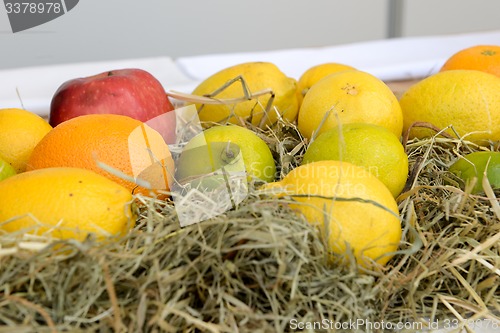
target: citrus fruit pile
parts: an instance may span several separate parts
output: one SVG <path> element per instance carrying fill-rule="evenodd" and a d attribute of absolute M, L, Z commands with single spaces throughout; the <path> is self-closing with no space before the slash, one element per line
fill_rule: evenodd
<path fill-rule="evenodd" d="M 111 114 L 92 114 L 75 117 L 52 128 L 46 120 L 26 110 L 18 109 L 0 109 L 0 157 L 2 162 L 0 190 L 0 230 L 18 235 L 31 233 L 54 239 L 64 239 L 71 238 L 83 240 L 92 234 L 101 240 L 111 236 L 123 236 L 135 225 L 132 193 L 142 193 L 148 195 L 161 190 L 168 190 L 173 168 L 173 162 L 167 145 L 160 134 L 142 122 L 127 116 Z"/>
<path fill-rule="evenodd" d="M 217 124 L 232 123 L 245 126 L 272 127 L 281 116 L 296 125 L 306 147 L 300 163 L 295 170 L 277 175 L 277 186 L 269 185 L 264 188 L 282 189 L 278 196 L 287 196 L 302 204 L 289 205 L 313 224 L 328 225 L 330 244 L 333 255 L 346 252 L 346 247 L 337 244 L 349 244 L 360 266 L 366 265 L 367 258 L 385 264 L 397 249 L 402 227 L 385 218 L 377 228 L 389 238 L 380 238 L 370 229 L 373 213 L 345 214 L 339 212 L 363 212 L 357 206 L 370 204 L 357 202 L 363 196 L 358 192 L 347 193 L 339 186 L 352 175 L 339 176 L 343 167 L 348 169 L 351 164 L 368 170 L 393 196 L 389 203 L 375 195 L 371 200 L 398 215 L 396 200 L 407 184 L 409 172 L 408 159 L 402 140 L 430 137 L 442 133 L 455 136 L 482 145 L 498 141 L 500 125 L 500 80 L 494 75 L 500 65 L 497 46 L 481 45 L 464 50 L 451 57 L 439 72 L 411 86 L 399 100 L 385 83 L 374 76 L 346 64 L 332 62 L 312 66 L 298 79 L 295 98 L 285 86 L 271 86 L 279 103 L 274 104 L 275 113 L 264 122 L 255 120 L 254 115 L 267 114 L 269 100 L 257 98 L 247 102 L 233 105 L 230 101 L 240 98 L 251 98 L 253 92 L 265 87 L 257 85 L 262 77 L 273 78 L 273 82 L 292 82 L 270 63 L 244 63 L 218 72 L 199 85 L 192 93 L 199 96 L 221 98 L 224 102 L 197 106 L 203 120 Z M 341 166 L 329 166 L 331 172 L 322 176 L 319 182 L 316 177 L 323 171 L 325 161 L 342 161 Z M 384 242 L 381 251 L 375 255 L 369 254 L 375 238 Z M 290 111 L 289 105 L 295 105 L 294 98 L 298 99 L 298 115 Z M 363 185 L 362 179 L 356 179 L 365 190 L 379 185 Z M 235 78 L 241 79 L 241 85 L 233 86 Z M 355 239 L 351 238 L 354 229 L 357 233 Z M 363 260 L 361 253 L 367 255 Z"/>
<path fill-rule="evenodd" d="M 374 76 L 349 65 L 334 62 L 319 64 L 308 69 L 298 80 L 288 77 L 274 64 L 265 62 L 244 63 L 226 68 L 207 78 L 192 91 L 192 95 L 210 99 L 213 103 L 192 102 L 197 109 L 204 131 L 185 143 L 177 162 L 164 139 L 172 134 L 157 131 L 142 121 L 126 115 L 97 112 L 72 117 L 53 128 L 43 119 L 25 110 L 5 109 L 0 111 L 0 177 L 5 188 L 16 187 L 18 191 L 4 191 L 7 196 L 0 205 L 0 215 L 4 220 L 27 214 L 36 214 L 31 223 L 54 224 L 61 219 L 79 230 L 95 230 L 93 224 L 105 226 L 116 223 L 113 233 L 123 232 L 124 216 L 132 217 L 130 209 L 131 196 L 122 196 L 119 202 L 127 207 L 120 218 L 110 216 L 107 221 L 85 224 L 73 222 L 72 216 L 55 213 L 67 195 L 75 202 L 78 197 L 63 180 L 54 175 L 73 172 L 72 177 L 89 179 L 88 170 L 113 182 L 116 191 L 168 199 L 173 184 L 184 184 L 209 173 L 245 171 L 249 181 L 265 182 L 264 192 L 272 190 L 277 197 L 289 197 L 298 202 L 289 206 L 328 235 L 332 255 L 341 257 L 351 251 L 358 266 L 369 267 L 368 263 L 386 264 L 397 250 L 401 235 L 401 226 L 398 222 L 397 199 L 404 189 L 408 178 L 408 158 L 401 140 L 433 136 L 438 131 L 483 145 L 500 139 L 500 88 L 498 47 L 481 45 L 461 51 L 450 57 L 439 72 L 413 85 L 398 100 L 387 84 Z M 295 165 L 285 169 L 278 146 L 270 147 L 269 134 L 282 125 L 295 125 L 305 148 Z M 115 206 L 118 196 L 106 194 L 104 179 L 92 179 L 88 193 L 94 200 L 99 197 L 102 202 L 112 201 Z M 8 199 L 29 194 L 45 199 L 31 200 L 36 206 L 20 205 L 15 210 Z M 24 217 L 1 228 L 7 231 L 21 230 L 30 226 Z M 85 205 L 80 218 L 87 218 L 99 208 L 90 199 L 79 203 Z M 226 176 L 219 174 L 214 184 L 222 184 Z M 105 86 L 106 75 L 100 75 L 98 84 Z M 465 168 L 460 160 L 451 170 Z M 52 184 L 49 189 L 35 184 Z M 46 195 L 33 195 L 44 190 Z M 35 228 L 42 233 L 49 229 Z M 43 216 L 48 220 L 38 221 Z"/>
<path fill-rule="evenodd" d="M 322 284 L 313 273 L 304 277 L 307 286 L 294 284 L 301 267 L 320 262 L 323 266 L 314 272 L 327 271 L 327 267 L 338 267 L 348 273 L 341 282 L 344 289 L 349 278 L 356 280 L 355 287 L 397 288 L 397 282 L 406 283 L 423 272 L 434 272 L 431 252 L 408 271 L 399 271 L 423 245 L 439 248 L 440 237 L 429 236 L 432 226 L 448 234 L 450 206 L 427 222 L 425 202 L 441 202 L 433 196 L 439 191 L 464 195 L 452 203 L 482 220 L 500 212 L 498 203 L 485 211 L 467 206 L 464 197 L 496 203 L 494 196 L 500 185 L 500 65 L 499 46 L 479 45 L 453 54 L 438 72 L 413 84 L 398 98 L 384 81 L 351 65 L 332 62 L 312 66 L 298 79 L 289 77 L 274 64 L 266 62 L 240 63 L 213 74 L 176 104 L 179 108 L 148 116 L 129 109 L 112 90 L 129 75 L 137 76 L 137 71 L 126 71 L 118 81 L 114 70 L 83 81 L 111 92 L 103 95 L 84 94 L 73 86 L 74 80 L 64 84 L 66 97 L 78 92 L 80 98 L 66 101 L 64 111 L 54 108 L 51 112 L 64 112 L 64 121 L 53 127 L 44 119 L 25 109 L 0 108 L 0 238 L 24 240 L 27 234 L 46 239 L 82 242 L 93 239 L 119 245 L 124 252 L 107 256 L 122 259 L 140 255 L 153 263 L 132 262 L 130 278 L 146 273 L 147 290 L 150 276 L 182 281 L 184 265 L 194 267 L 204 263 L 203 253 L 210 253 L 223 262 L 198 271 L 209 276 L 220 265 L 225 272 L 211 282 L 217 285 L 225 278 L 239 292 L 224 294 L 229 308 L 246 306 L 237 296 L 263 285 L 265 297 L 252 296 L 255 303 L 277 298 L 294 307 L 299 293 L 307 294 L 307 304 L 313 301 L 308 287 Z M 247 267 L 258 262 L 246 253 L 253 243 L 262 253 L 280 256 L 276 268 L 270 259 L 250 270 L 261 276 L 254 282 L 235 261 L 248 259 Z M 419 177 L 429 176 L 429 160 L 423 160 L 443 138 L 454 144 L 438 146 L 445 158 L 433 166 L 446 176 L 419 186 Z M 176 135 L 186 129 L 176 113 L 184 107 L 195 109 L 194 126 L 197 132 L 186 140 Z M 193 206 L 195 213 L 213 205 L 215 213 L 182 225 L 184 204 Z M 98 112 L 75 115 L 73 101 L 101 105 Z M 104 268 L 106 290 L 115 297 L 132 293 L 114 291 L 108 280 L 123 273 L 122 267 L 112 274 Z M 265 231 L 249 228 L 239 233 L 237 226 L 250 226 L 257 221 L 280 222 Z M 166 263 L 167 268 L 179 267 L 178 277 L 147 272 Z M 210 301 L 212 290 L 205 294 L 198 274 L 194 285 L 204 306 Z M 222 215 L 206 228 L 184 226 Z M 155 238 L 155 223 L 162 223 L 169 232 Z M 269 294 L 289 284 L 291 288 L 286 297 Z M 462 239 L 462 231 L 472 229 L 469 219 L 452 239 Z M 479 278 L 485 290 L 497 274 Z M 235 177 L 244 183 L 244 192 L 231 186 Z M 418 286 L 412 285 L 403 291 L 413 297 Z M 162 255 L 161 248 L 171 246 L 174 254 Z M 222 224 L 215 234 L 205 233 L 208 228 Z M 159 311 L 148 308 L 134 318 Z M 472 244 L 479 250 L 485 244 L 476 239 Z M 229 196 L 229 207 L 216 210 L 227 203 L 222 193 Z M 295 267 L 289 263 L 292 256 L 301 262 Z M 187 241 L 194 252 L 183 253 Z M 371 296 L 355 302 L 375 302 Z M 282 255 L 285 244 L 294 250 Z M 455 246 L 445 243 L 440 253 Z M 412 195 L 420 198 L 413 203 L 406 200 Z M 323 250 L 307 250 L 312 243 Z M 193 309 L 189 316 L 197 317 L 199 309 Z M 162 103 L 168 94 L 160 89 Z M 110 308 L 120 310 L 117 300 Z M 291 230 L 298 225 L 311 229 Z M 272 272 L 286 274 L 275 279 Z M 148 111 L 148 98 L 141 103 Z M 484 266 L 495 266 L 483 258 Z M 456 287 L 439 281 L 450 290 Z M 269 275 L 273 282 L 260 280 Z M 417 280 L 423 284 L 428 276 Z M 131 93 L 128 98 L 143 95 Z"/>

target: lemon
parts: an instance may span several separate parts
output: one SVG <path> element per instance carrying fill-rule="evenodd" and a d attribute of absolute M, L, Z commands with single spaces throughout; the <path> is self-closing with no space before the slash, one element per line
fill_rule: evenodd
<path fill-rule="evenodd" d="M 266 94 L 254 99 L 227 105 L 222 104 L 198 106 L 200 121 L 223 123 L 229 122 L 237 124 L 241 123 L 240 118 L 247 120 L 257 126 L 274 124 L 279 116 L 291 121 L 295 120 L 298 112 L 298 102 L 296 92 L 297 83 L 295 79 L 288 77 L 274 64 L 267 62 L 250 62 L 236 65 L 224 69 L 207 78 L 195 88 L 192 94 L 201 96 L 210 95 L 218 99 L 245 98 L 244 90 L 241 82 L 234 82 L 216 94 L 213 94 L 231 80 L 241 76 L 251 94 L 266 89 L 271 89 L 274 95 L 274 100 L 269 114 L 265 114 L 265 109 L 272 94 Z"/>
<path fill-rule="evenodd" d="M 405 152 L 404 148 L 398 138 L 391 132 L 385 128 L 377 125 L 362 123 L 352 123 L 331 129 L 319 135 L 308 147 L 303 158 L 302 164 L 323 160 L 335 160 L 346 161 L 364 167 L 380 179 L 389 189 L 394 197 L 400 194 L 405 185 L 408 174 L 408 157 Z"/>
<path fill-rule="evenodd" d="M 266 182 L 274 181 L 276 172 L 276 165 L 271 151 L 263 139 L 262 139 L 254 132 L 244 127 L 233 125 L 214 126 L 205 130 L 190 140 L 183 149 L 179 161 L 176 172 L 177 179 L 184 179 L 192 176 L 201 174 L 200 168 L 206 167 L 212 171 L 214 171 L 224 164 L 228 164 L 222 161 L 236 157 L 240 151 L 245 170 L 249 176 L 254 177 Z M 203 155 L 186 155 L 191 150 L 211 143 L 223 143 L 222 155 L 218 155 L 213 157 L 224 159 L 219 161 L 203 160 L 199 160 Z M 231 149 L 230 155 L 226 156 L 226 146 Z M 230 144 L 234 144 L 236 147 Z"/>
<path fill-rule="evenodd" d="M 297 84 L 299 102 L 299 106 L 300 105 L 305 95 L 311 87 L 321 79 L 331 74 L 346 70 L 355 70 L 355 68 L 351 66 L 344 64 L 332 62 L 327 62 L 329 63 L 324 63 L 311 67 L 304 72 L 300 77 Z"/>
<path fill-rule="evenodd" d="M 99 239 L 109 235 L 122 235 L 133 225 L 131 205 L 132 196 L 126 188 L 104 177 L 86 169 L 61 167 L 62 168 L 49 168 L 24 172 L 11 177 L 0 182 L 0 229 L 6 232 L 16 232 L 42 234 L 60 239 L 71 239 L 83 240 L 90 233 L 96 234 Z"/>
<path fill-rule="evenodd" d="M 385 83 L 371 74 L 362 71 L 352 70 L 331 74 L 322 79 L 312 86 L 304 98 L 298 116 L 298 129 L 307 138 L 311 138 L 314 133 L 321 133 L 341 124 L 354 123 L 369 123 L 386 127 L 398 137 L 402 134 L 403 120 L 401 108 L 395 95 Z"/>
<path fill-rule="evenodd" d="M 16 174 L 16 172 L 12 166 L 8 163 L 0 158 L 0 181 L 12 176 Z"/>
<path fill-rule="evenodd" d="M 38 143 L 52 128 L 43 118 L 29 111 L 21 109 L 9 108 L 11 109 L 0 109 L 0 158 L 11 164 L 18 173 L 25 171 L 27 162 L 34 148 Z"/>
<path fill-rule="evenodd" d="M 389 261 L 398 247 L 402 234 L 397 203 L 391 193 L 384 184 L 366 169 L 347 162 L 328 160 L 302 165 L 294 169 L 284 177 L 281 181 L 267 184 L 264 188 L 268 190 L 273 190 L 279 196 L 289 195 L 297 202 L 290 206 L 313 224 L 318 226 L 325 236 L 335 261 L 348 262 L 349 254 L 351 250 L 358 264 L 363 267 L 369 267 L 374 262 L 384 265 Z"/>
<path fill-rule="evenodd" d="M 404 128 L 405 132 L 414 122 L 428 122 L 441 129 L 452 125 L 454 130 L 446 129 L 447 133 L 454 136 L 454 131 L 460 136 L 477 143 L 482 144 L 489 140 L 495 141 L 500 140 L 500 79 L 492 74 L 474 70 L 449 70 L 434 74 L 414 84 L 402 95 L 400 102 L 404 116 Z M 410 133 L 410 138 L 416 137 L 421 138 L 437 134 L 429 129 L 413 127 Z"/>
<path fill-rule="evenodd" d="M 476 177 L 476 182 L 471 191 L 471 193 L 476 194 L 484 191 L 482 184 L 485 170 L 489 182 L 492 188 L 500 188 L 500 152 L 481 151 L 468 154 L 460 158 L 450 166 L 449 171 L 456 174 L 463 180 L 466 186 Z"/>

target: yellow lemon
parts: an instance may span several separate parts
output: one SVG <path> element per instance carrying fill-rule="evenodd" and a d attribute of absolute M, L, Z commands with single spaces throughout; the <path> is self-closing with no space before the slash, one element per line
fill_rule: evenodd
<path fill-rule="evenodd" d="M 305 95 L 311 87 L 321 79 L 331 74 L 347 70 L 355 70 L 355 68 L 351 66 L 344 64 L 332 62 L 324 63 L 312 67 L 306 70 L 300 77 L 297 84 L 299 102 L 299 106 L 300 105 Z"/>
<path fill-rule="evenodd" d="M 401 108 L 395 95 L 385 83 L 371 74 L 360 71 L 352 70 L 332 74 L 322 79 L 312 86 L 304 98 L 298 115 L 298 129 L 307 138 L 311 138 L 314 133 L 321 133 L 341 124 L 352 123 L 370 123 L 386 127 L 398 137 L 402 134 L 403 120 Z"/>
<path fill-rule="evenodd" d="M 9 108 L 11 109 L 0 109 L 0 158 L 11 164 L 18 173 L 25 171 L 27 162 L 34 148 L 38 143 L 52 128 L 43 118 L 29 111 L 21 109 Z"/>
<path fill-rule="evenodd" d="M 4 232 L 22 232 L 48 235 L 55 238 L 62 239 L 74 238 L 81 241 L 90 233 L 96 234 L 101 239 L 109 235 L 122 235 L 133 225 L 131 205 L 132 196 L 126 188 L 104 177 L 86 169 L 61 167 L 62 168 L 49 168 L 24 172 L 6 179 L 0 182 L 0 229 Z"/>
<path fill-rule="evenodd" d="M 428 122 L 441 129 L 452 125 L 457 134 L 467 139 L 481 144 L 488 140 L 500 140 L 500 78 L 492 74 L 474 70 L 449 70 L 437 73 L 414 84 L 402 95 L 400 102 L 404 116 L 404 128 L 405 132 L 414 122 Z M 426 128 L 413 127 L 410 133 L 410 138 L 417 137 L 421 138 L 437 134 Z M 447 133 L 455 136 L 453 129 L 447 129 Z"/>
<path fill-rule="evenodd" d="M 280 181 L 268 184 L 263 188 L 270 190 L 281 196 L 288 195 L 298 202 L 291 205 L 293 209 L 304 216 L 311 224 L 318 225 L 327 240 L 335 261 L 348 261 L 348 252 L 352 251 L 358 264 L 363 267 L 369 267 L 374 262 L 383 265 L 387 263 L 398 248 L 402 233 L 397 203 L 391 193 L 384 184 L 366 169 L 347 162 L 328 160 L 305 164 L 294 169 Z"/>
<path fill-rule="evenodd" d="M 408 157 L 399 139 L 391 132 L 385 128 L 377 125 L 362 123 L 351 123 L 334 128 L 319 135 L 308 147 L 302 161 L 303 164 L 322 160 L 337 160 L 349 162 L 366 168 L 381 180 L 389 189 L 394 197 L 398 196 L 405 186 L 408 175 Z"/>
<path fill-rule="evenodd" d="M 223 123 L 229 122 L 237 124 L 241 123 L 240 118 L 248 121 L 257 126 L 274 124 L 279 116 L 291 121 L 295 120 L 298 110 L 298 102 L 296 92 L 297 83 L 295 79 L 286 76 L 276 65 L 266 62 L 250 62 L 236 65 L 222 70 L 207 78 L 195 88 L 192 94 L 202 96 L 209 95 L 218 99 L 245 98 L 245 91 L 241 81 L 236 81 L 222 89 L 225 84 L 234 79 L 239 77 L 243 78 L 247 89 L 252 94 L 269 88 L 274 95 L 273 103 L 267 115 L 265 111 L 272 94 L 266 94 L 254 99 L 248 100 L 234 104 L 198 105 L 200 121 Z"/>

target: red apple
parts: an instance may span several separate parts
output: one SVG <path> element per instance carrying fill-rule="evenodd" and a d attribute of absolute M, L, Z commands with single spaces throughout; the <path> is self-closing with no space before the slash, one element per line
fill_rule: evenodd
<path fill-rule="evenodd" d="M 175 137 L 175 113 L 170 113 L 174 108 L 167 96 L 161 83 L 151 74 L 144 70 L 134 68 L 113 70 L 87 77 L 74 79 L 67 81 L 60 86 L 53 96 L 50 108 L 49 123 L 54 127 L 60 123 L 75 117 L 88 114 L 116 114 L 125 115 L 147 123 L 161 133 L 167 143 L 172 143 Z"/>

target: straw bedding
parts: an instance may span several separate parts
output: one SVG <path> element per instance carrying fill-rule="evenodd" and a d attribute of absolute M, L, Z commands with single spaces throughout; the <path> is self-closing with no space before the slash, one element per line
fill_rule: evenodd
<path fill-rule="evenodd" d="M 172 202 L 137 196 L 137 225 L 126 238 L 97 244 L 91 237 L 84 242 L 64 241 L 48 244 L 42 237 L 0 234 L 0 332 L 292 332 L 301 324 L 317 325 L 310 331 L 329 331 L 374 332 L 388 330 L 398 323 L 446 323 L 446 317 L 458 323 L 486 317 L 492 326 L 499 321 L 500 304 L 500 208 L 493 192 L 474 196 L 461 189 L 460 180 L 446 170 L 460 154 L 483 149 L 465 141 L 437 136 L 432 138 L 405 142 L 410 161 L 410 177 L 405 191 L 398 200 L 404 234 L 399 251 L 386 267 L 360 274 L 353 268 L 339 267 L 328 261 L 328 250 L 318 231 L 289 209 L 287 198 L 276 199 L 252 187 L 247 198 L 235 208 L 208 221 L 181 228 Z M 307 145 L 292 124 L 281 124 L 278 129 L 258 132 L 273 150 L 282 176 L 299 163 Z M 361 319 L 366 325 L 346 325 Z"/>

